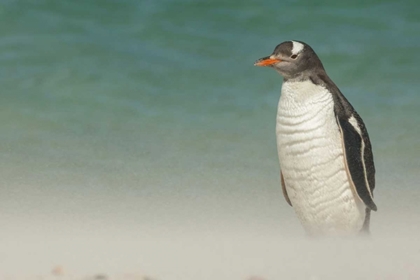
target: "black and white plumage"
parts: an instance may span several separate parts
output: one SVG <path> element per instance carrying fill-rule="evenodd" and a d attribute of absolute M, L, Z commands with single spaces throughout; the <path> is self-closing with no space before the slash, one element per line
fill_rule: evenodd
<path fill-rule="evenodd" d="M 277 146 L 281 171 L 281 182 L 285 199 L 294 209 L 305 230 L 311 235 L 344 235 L 369 232 L 370 212 L 378 210 L 372 198 L 375 185 L 375 170 L 371 145 L 365 125 L 358 114 L 327 74 L 319 58 L 309 45 L 298 41 L 288 41 L 279 44 L 271 55 L 258 60 L 254 65 L 272 67 L 284 77 L 278 109 L 276 125 Z"/>

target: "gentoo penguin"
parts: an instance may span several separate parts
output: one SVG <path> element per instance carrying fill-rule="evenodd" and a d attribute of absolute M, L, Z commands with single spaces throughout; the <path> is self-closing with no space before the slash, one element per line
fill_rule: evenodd
<path fill-rule="evenodd" d="M 371 145 L 366 128 L 360 116 L 327 74 L 322 63 L 314 51 L 308 44 L 298 41 L 286 41 L 276 46 L 272 54 L 256 61 L 254 65 L 272 67 L 284 77 L 278 108 L 276 124 L 277 147 L 280 164 L 280 174 L 283 193 L 286 200 L 294 209 L 306 232 L 310 235 L 352 235 L 369 232 L 370 212 L 378 210 L 373 200 L 373 192 L 375 185 L 375 170 Z"/>

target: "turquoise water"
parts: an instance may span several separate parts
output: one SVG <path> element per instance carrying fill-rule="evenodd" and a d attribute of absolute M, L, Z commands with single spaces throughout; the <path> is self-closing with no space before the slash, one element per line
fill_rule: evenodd
<path fill-rule="evenodd" d="M 377 204 L 380 211 L 372 216 L 372 232 L 386 232 L 397 224 L 410 233 L 417 231 L 412 221 L 420 211 L 417 205 L 420 162 L 419 94 L 420 6 L 418 1 L 389 2 L 377 1 L 324 1 L 319 4 L 296 1 L 134 1 L 22 1 L 0 2 L 0 83 L 1 87 L 0 132 L 0 217 L 2 221 L 0 270 L 8 275 L 45 273 L 56 263 L 71 266 L 75 273 L 144 269 L 165 279 L 207 279 L 163 265 L 160 254 L 148 259 L 154 250 L 175 252 L 175 248 L 156 249 L 151 238 L 160 232 L 162 239 L 203 232 L 207 235 L 234 236 L 237 231 L 258 235 L 265 231 L 281 236 L 303 235 L 300 226 L 281 195 L 274 129 L 281 79 L 273 70 L 253 67 L 254 60 L 271 53 L 279 42 L 294 39 L 308 42 L 321 58 L 328 73 L 362 116 L 371 136 L 377 168 Z M 242 274 L 253 273 L 244 268 Z M 234 264 L 239 272 L 242 265 Z"/>

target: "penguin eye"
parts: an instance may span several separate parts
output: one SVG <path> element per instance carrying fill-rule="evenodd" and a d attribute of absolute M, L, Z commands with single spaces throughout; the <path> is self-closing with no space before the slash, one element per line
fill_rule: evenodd
<path fill-rule="evenodd" d="M 296 59 L 298 55 L 295 54 L 291 56 L 292 59 Z"/>

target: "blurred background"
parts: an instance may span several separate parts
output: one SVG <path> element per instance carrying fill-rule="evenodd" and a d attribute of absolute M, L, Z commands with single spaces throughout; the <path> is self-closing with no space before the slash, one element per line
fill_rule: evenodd
<path fill-rule="evenodd" d="M 1 0 L 0 10 L 0 278 L 19 279 L 49 275 L 53 267 L 62 266 L 66 276 L 75 278 L 100 273 L 108 275 L 145 274 L 161 279 L 246 279 L 254 275 L 268 279 L 281 279 L 288 272 L 291 279 L 333 279 L 339 272 L 344 278 L 370 274 L 370 278 L 394 275 L 413 277 L 419 276 L 420 249 L 419 232 L 420 127 L 419 123 L 420 1 L 281 1 L 103 0 L 72 1 L 68 0 Z M 309 244 L 297 219 L 281 194 L 275 138 L 275 118 L 282 80 L 275 70 L 253 67 L 254 60 L 270 54 L 278 43 L 292 39 L 308 42 L 319 55 L 328 73 L 364 119 L 372 141 L 377 171 L 376 203 L 379 210 L 372 215 L 372 242 L 363 245 L 347 242 Z"/>

